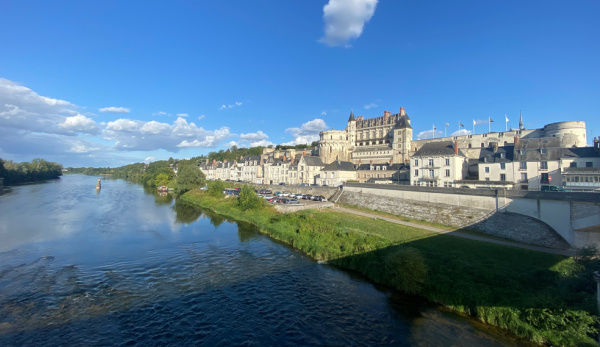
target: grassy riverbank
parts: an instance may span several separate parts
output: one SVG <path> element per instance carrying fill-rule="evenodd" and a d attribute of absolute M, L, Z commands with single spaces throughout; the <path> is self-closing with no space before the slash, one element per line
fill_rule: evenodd
<path fill-rule="evenodd" d="M 456 311 L 470 315 L 486 323 L 500 327 L 532 341 L 556 345 L 573 346 L 598 345 L 594 338 L 597 328 L 595 284 L 591 277 L 589 263 L 566 257 L 469 240 L 372 219 L 330 211 L 306 210 L 291 214 L 279 214 L 271 206 L 243 211 L 239 207 L 236 198 L 213 197 L 208 193 L 193 191 L 182 196 L 183 200 L 232 218 L 250 222 L 272 237 L 287 243 L 318 260 L 325 260 L 342 267 L 360 272 L 375 281 L 408 293 L 417 294 Z"/>

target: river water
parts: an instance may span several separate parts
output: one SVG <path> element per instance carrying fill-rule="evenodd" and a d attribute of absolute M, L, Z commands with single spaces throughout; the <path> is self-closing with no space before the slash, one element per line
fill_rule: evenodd
<path fill-rule="evenodd" d="M 257 232 L 253 227 L 204 213 L 194 207 L 176 202 L 171 196 L 161 196 L 123 180 L 103 179 L 100 192 L 95 189 L 97 176 L 67 175 L 56 181 L 10 188 L 0 195 L 0 346 L 65 346 L 112 345 L 166 346 L 200 345 L 215 346 L 248 345 L 317 345 L 338 346 L 359 345 L 430 346 L 531 346 L 499 331 L 468 319 L 439 309 L 418 299 L 376 286 L 362 278 L 326 264 L 319 264 L 300 253 Z"/>

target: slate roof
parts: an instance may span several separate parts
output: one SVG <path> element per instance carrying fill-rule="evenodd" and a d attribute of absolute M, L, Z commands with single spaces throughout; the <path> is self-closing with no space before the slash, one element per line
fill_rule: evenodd
<path fill-rule="evenodd" d="M 331 163 L 326 165 L 322 170 L 323 171 L 356 171 L 356 170 L 354 166 L 351 162 L 345 161 L 335 161 Z"/>
<path fill-rule="evenodd" d="M 513 162 L 514 146 L 501 146 L 503 147 L 498 147 L 495 153 L 493 148 L 481 148 L 478 162 L 489 163 Z"/>
<path fill-rule="evenodd" d="M 304 156 L 304 161 L 306 165 L 311 166 L 325 166 L 325 164 L 321 161 L 320 157 L 312 156 Z"/>
<path fill-rule="evenodd" d="M 441 141 L 439 142 L 433 142 L 424 144 L 422 147 L 413 154 L 413 157 L 438 156 L 455 156 L 454 144 L 450 141 Z M 464 157 L 465 155 L 459 148 L 458 155 Z"/>
<path fill-rule="evenodd" d="M 405 116 L 401 116 L 394 127 L 394 129 L 400 129 L 407 128 L 412 129 L 412 126 L 410 125 L 408 115 L 403 115 Z"/>

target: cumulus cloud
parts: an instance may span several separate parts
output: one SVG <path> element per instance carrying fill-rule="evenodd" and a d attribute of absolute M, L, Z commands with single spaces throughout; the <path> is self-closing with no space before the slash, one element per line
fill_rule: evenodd
<path fill-rule="evenodd" d="M 285 131 L 291 134 L 294 140 L 283 144 L 286 145 L 309 144 L 313 142 L 319 140 L 319 132 L 320 132 L 329 128 L 323 119 L 314 119 L 314 120 L 304 123 L 299 128 L 295 127 L 286 129 Z"/>
<path fill-rule="evenodd" d="M 223 141 L 231 136 L 229 128 L 225 127 L 215 130 L 206 130 L 201 127 L 196 126 L 193 122 L 188 123 L 184 117 L 179 117 L 171 124 L 158 122 L 156 121 L 145 122 L 128 119 L 119 119 L 112 122 L 108 122 L 104 134 L 105 139 L 115 143 L 114 149 L 124 151 L 145 151 L 161 149 L 173 152 L 178 152 L 181 148 L 199 147 L 208 148 L 215 147 Z"/>
<path fill-rule="evenodd" d="M 472 132 L 468 130 L 464 129 L 460 129 L 460 130 L 454 132 L 449 135 L 451 136 L 455 136 L 468 135 L 472 134 Z"/>
<path fill-rule="evenodd" d="M 121 107 L 105 107 L 99 109 L 99 112 L 104 113 L 115 113 L 119 114 L 130 113 L 130 109 L 129 108 Z"/>
<path fill-rule="evenodd" d="M 256 141 L 264 140 L 268 138 L 268 135 L 263 132 L 259 130 L 259 131 L 255 133 L 241 134 L 240 137 L 241 139 L 249 141 L 249 142 Z"/>
<path fill-rule="evenodd" d="M 68 101 L 41 96 L 32 90 L 15 82 L 0 77 L 0 128 L 8 128 L 16 130 L 33 131 L 35 132 L 57 134 L 70 134 L 70 132 L 59 126 L 65 122 L 66 117 L 77 115 L 76 106 Z"/>
<path fill-rule="evenodd" d="M 416 136 L 417 140 L 429 139 L 438 137 L 442 137 L 443 133 L 442 131 L 436 130 L 430 129 L 432 130 L 429 130 L 421 132 Z"/>
<path fill-rule="evenodd" d="M 79 132 L 80 133 L 97 134 L 99 131 L 97 123 L 90 118 L 84 116 L 80 114 L 70 117 L 66 117 L 63 123 L 59 125 L 59 127 L 68 131 L 75 133 Z"/>
<path fill-rule="evenodd" d="M 342 46 L 349 47 L 348 42 L 352 39 L 356 39 L 362 34 L 365 23 L 371 19 L 377 6 L 378 0 L 330 0 L 323 8 L 323 17 L 325 24 L 325 31 L 324 36 L 318 41 L 330 46 Z"/>

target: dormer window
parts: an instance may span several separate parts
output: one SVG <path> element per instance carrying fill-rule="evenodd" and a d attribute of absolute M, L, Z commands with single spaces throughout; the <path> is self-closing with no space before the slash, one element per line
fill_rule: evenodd
<path fill-rule="evenodd" d="M 525 155 L 525 151 L 526 150 L 523 149 L 519 150 L 520 155 Z"/>
<path fill-rule="evenodd" d="M 547 152 L 546 148 L 541 148 L 540 151 L 541 154 L 546 154 Z"/>
<path fill-rule="evenodd" d="M 500 153 L 500 157 L 503 158 L 507 157 L 506 156 L 506 153 Z"/>

